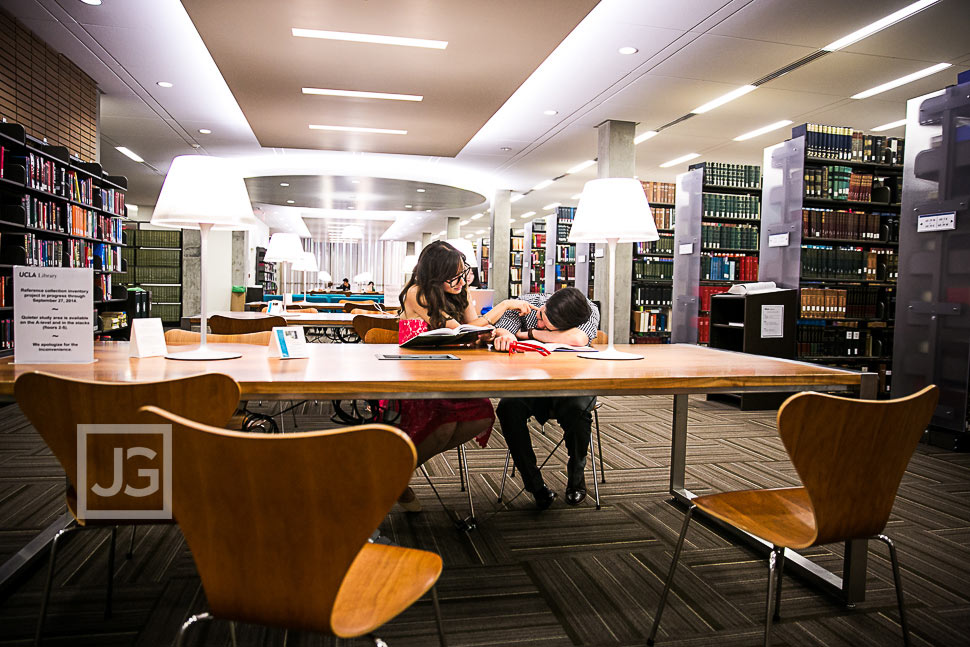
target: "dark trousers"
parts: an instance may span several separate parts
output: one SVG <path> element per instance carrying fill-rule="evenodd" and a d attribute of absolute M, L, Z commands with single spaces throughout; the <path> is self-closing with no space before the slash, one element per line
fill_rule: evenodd
<path fill-rule="evenodd" d="M 533 448 L 527 422 L 533 415 L 542 424 L 554 417 L 564 430 L 564 441 L 568 454 L 567 473 L 568 477 L 567 488 L 585 487 L 585 466 L 591 435 L 592 410 L 596 402 L 596 396 L 574 396 L 567 397 L 505 398 L 501 399 L 496 411 L 508 447 L 515 466 L 519 470 L 526 490 L 533 492 L 544 484 Z"/>

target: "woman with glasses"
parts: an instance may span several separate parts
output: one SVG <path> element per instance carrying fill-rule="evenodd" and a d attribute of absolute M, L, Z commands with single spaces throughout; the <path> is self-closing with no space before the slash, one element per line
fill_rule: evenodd
<path fill-rule="evenodd" d="M 492 325 L 507 311 L 512 310 L 526 314 L 535 308 L 525 302 L 513 300 L 504 301 L 483 316 L 478 315 L 470 303 L 467 292 L 467 286 L 472 277 L 472 269 L 461 252 L 443 241 L 436 241 L 423 248 L 409 281 L 400 294 L 402 327 L 416 334 L 424 329 L 453 328 L 461 324 Z M 400 427 L 413 441 L 417 450 L 417 464 L 421 465 L 435 455 L 450 450 L 474 438 L 484 447 L 490 435 L 495 416 L 492 405 L 487 398 L 455 399 L 400 400 L 396 405 L 401 413 Z M 419 511 L 422 506 L 409 486 L 398 501 L 406 511 Z"/>

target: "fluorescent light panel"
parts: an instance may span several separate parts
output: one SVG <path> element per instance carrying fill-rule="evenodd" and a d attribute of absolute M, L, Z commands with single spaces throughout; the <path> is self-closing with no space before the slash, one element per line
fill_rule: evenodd
<path fill-rule="evenodd" d="M 510 197 L 510 203 L 514 203 L 519 201 L 525 198 L 525 194 L 518 194 Z"/>
<path fill-rule="evenodd" d="M 344 132 L 353 132 L 377 134 L 383 134 L 406 135 L 408 130 L 385 129 L 379 128 L 356 127 L 325 125 L 317 125 L 311 124 L 308 129 L 315 130 L 333 131 Z"/>
<path fill-rule="evenodd" d="M 477 220 L 483 217 L 484 215 L 483 213 L 480 213 L 476 214 L 471 217 L 471 220 Z"/>
<path fill-rule="evenodd" d="M 536 211 L 530 211 L 520 215 L 519 218 L 525 218 L 536 215 Z"/>
<path fill-rule="evenodd" d="M 547 179 L 534 186 L 531 190 L 536 191 L 544 189 L 553 184 L 554 181 L 550 179 Z"/>
<path fill-rule="evenodd" d="M 115 149 L 127 157 L 138 163 L 144 163 L 144 159 L 129 149 L 123 146 L 119 146 Z"/>
<path fill-rule="evenodd" d="M 295 28 L 291 28 L 293 36 L 298 37 L 380 44 L 437 49 L 446 49 L 448 41 L 433 40 L 391 36 L 356 33 Z"/>
<path fill-rule="evenodd" d="M 940 0 L 920 0 L 860 29 L 853 32 L 821 48 L 825 51 L 836 51 L 865 38 L 934 4 Z"/>
<path fill-rule="evenodd" d="M 372 99 L 380 99 L 419 102 L 423 100 L 423 95 L 417 95 L 375 92 L 344 90 L 331 89 L 311 88 L 304 87 L 302 90 L 303 94 L 342 97 Z"/>
<path fill-rule="evenodd" d="M 738 88 L 721 96 L 690 111 L 692 114 L 702 114 L 736 99 L 747 94 L 756 89 L 756 86 L 750 85 L 746 85 Z"/>
<path fill-rule="evenodd" d="M 576 173 L 585 169 L 595 164 L 596 160 L 591 159 L 580 163 L 572 167 L 566 171 L 567 174 L 571 174 Z"/>
<path fill-rule="evenodd" d="M 666 168 L 674 166 L 683 163 L 700 156 L 700 154 L 696 153 L 690 153 L 661 164 L 659 166 L 662 168 Z"/>
<path fill-rule="evenodd" d="M 852 96 L 851 99 L 864 99 L 912 82 L 948 68 L 953 65 L 949 63 L 940 63 L 875 87 Z"/>
<path fill-rule="evenodd" d="M 659 134 L 657 131 L 650 130 L 652 131 L 647 131 L 639 135 L 634 138 L 634 144 L 636 145 L 648 140 L 654 137 Z"/>
<path fill-rule="evenodd" d="M 906 125 L 906 119 L 903 119 L 896 121 L 885 124 L 870 129 L 875 132 L 879 132 L 896 128 L 902 126 Z"/>
<path fill-rule="evenodd" d="M 734 138 L 734 141 L 744 141 L 773 131 L 791 124 L 793 120 L 781 120 L 741 135 Z"/>

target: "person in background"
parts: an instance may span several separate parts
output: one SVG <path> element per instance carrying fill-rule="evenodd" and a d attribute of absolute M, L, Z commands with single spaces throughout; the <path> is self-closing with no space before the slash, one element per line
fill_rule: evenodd
<path fill-rule="evenodd" d="M 367 285 L 364 290 L 364 292 L 372 293 L 376 293 L 377 292 L 374 281 L 370 281 Z"/>
<path fill-rule="evenodd" d="M 478 316 L 470 305 L 467 293 L 467 283 L 471 275 L 469 267 L 462 253 L 444 241 L 436 241 L 423 248 L 409 281 L 400 294 L 401 320 L 419 320 L 421 327 L 409 326 L 408 329 L 456 327 L 461 324 L 490 325 L 506 312 L 512 310 L 524 314 L 532 308 L 522 301 L 506 301 L 487 313 L 489 318 Z M 491 432 L 495 417 L 491 402 L 486 398 L 472 399 L 429 399 L 396 401 L 401 414 L 400 427 L 413 441 L 417 450 L 417 464 L 421 465 L 435 455 L 452 449 L 474 438 L 484 447 Z M 399 498 L 399 503 L 407 511 L 420 511 L 420 504 L 410 486 Z"/>
<path fill-rule="evenodd" d="M 352 290 L 349 278 L 344 278 L 341 285 L 338 289 L 348 291 Z"/>
<path fill-rule="evenodd" d="M 496 412 L 515 466 L 521 475 L 525 489 L 531 493 L 538 508 L 544 511 L 558 495 L 546 486 L 538 467 L 527 422 L 532 415 L 542 424 L 554 417 L 563 429 L 568 456 L 565 498 L 567 505 L 579 505 L 586 497 L 585 468 L 590 441 L 592 412 L 597 396 L 501 398 Z M 497 322 L 493 345 L 496 351 L 507 351 L 515 340 L 531 340 L 563 343 L 575 346 L 587 346 L 595 339 L 599 323 L 598 308 L 577 288 L 568 287 L 551 294 L 526 294 L 519 298 L 532 307 L 524 317 L 517 311 L 506 311 Z"/>

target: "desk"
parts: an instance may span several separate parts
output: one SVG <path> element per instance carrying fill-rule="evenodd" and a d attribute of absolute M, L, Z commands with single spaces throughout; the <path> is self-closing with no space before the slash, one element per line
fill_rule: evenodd
<path fill-rule="evenodd" d="M 312 327 L 328 327 L 353 328 L 352 321 L 357 315 L 340 311 L 339 312 L 309 313 L 294 313 L 288 312 L 282 315 L 286 319 L 287 325 L 298 325 Z M 209 312 L 209 316 L 217 315 L 237 319 L 258 319 L 270 316 L 266 313 L 246 312 Z M 187 329 L 191 326 L 200 326 L 200 314 L 189 317 L 183 317 L 183 328 Z M 396 315 L 373 312 L 367 316 L 385 317 L 389 319 L 396 319 Z"/>
<path fill-rule="evenodd" d="M 799 362 L 687 345 L 620 345 L 617 349 L 645 356 L 645 361 L 588 361 L 569 353 L 558 352 L 546 357 L 531 353 L 512 355 L 477 349 L 449 350 L 461 357 L 460 361 L 377 361 L 377 353 L 422 353 L 388 345 L 326 344 L 309 346 L 310 358 L 285 360 L 267 358 L 267 348 L 229 344 L 242 358 L 220 361 L 173 361 L 160 358 L 129 359 L 126 342 L 96 342 L 94 352 L 99 361 L 84 365 L 14 365 L 11 357 L 0 360 L 0 397 L 12 399 L 14 379 L 24 372 L 39 370 L 77 379 L 116 382 L 141 382 L 176 378 L 201 373 L 225 373 L 240 383 L 243 400 L 422 398 L 598 395 L 674 395 L 669 492 L 683 503 L 696 496 L 685 487 L 688 395 L 724 392 L 860 389 L 862 397 L 875 398 L 876 376 Z M 864 600 L 867 541 L 861 540 L 846 543 L 843 580 L 788 550 L 788 563 L 812 577 L 823 589 L 850 603 Z"/>

